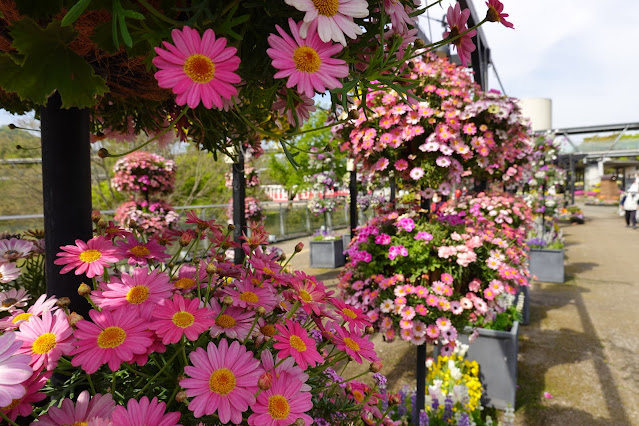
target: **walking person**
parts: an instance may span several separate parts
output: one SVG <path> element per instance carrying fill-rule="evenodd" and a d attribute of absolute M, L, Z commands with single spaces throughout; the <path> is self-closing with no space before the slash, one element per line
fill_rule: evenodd
<path fill-rule="evenodd" d="M 622 198 L 621 203 L 625 212 L 626 227 L 629 227 L 632 222 L 633 229 L 636 229 L 637 224 L 637 220 L 636 216 L 637 212 L 637 208 L 639 204 L 639 195 L 638 188 L 633 185 L 629 189 L 625 196 Z"/>

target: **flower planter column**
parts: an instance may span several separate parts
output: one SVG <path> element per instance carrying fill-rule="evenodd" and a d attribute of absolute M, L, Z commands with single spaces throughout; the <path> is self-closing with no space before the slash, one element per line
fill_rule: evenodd
<path fill-rule="evenodd" d="M 235 226 L 233 233 L 235 242 L 241 243 L 241 235 L 245 232 L 247 227 L 245 213 L 246 183 L 244 173 L 244 155 L 241 151 L 237 157 L 237 161 L 233 163 L 232 169 L 233 187 L 233 222 Z M 245 254 L 242 248 L 241 247 L 235 248 L 234 259 L 235 264 L 242 264 L 244 261 Z"/>
<path fill-rule="evenodd" d="M 86 317 L 89 309 L 89 304 L 77 292 L 78 287 L 83 281 L 83 276 L 77 276 L 73 273 L 60 274 L 61 266 L 53 264 L 60 246 L 73 244 L 76 239 L 87 241 L 92 237 L 91 206 L 91 171 L 89 133 L 89 110 L 76 108 L 61 109 L 61 96 L 56 92 L 50 97 L 46 106 L 41 108 L 41 132 L 43 200 L 46 258 L 45 270 L 47 294 L 71 299 L 71 309 Z"/>

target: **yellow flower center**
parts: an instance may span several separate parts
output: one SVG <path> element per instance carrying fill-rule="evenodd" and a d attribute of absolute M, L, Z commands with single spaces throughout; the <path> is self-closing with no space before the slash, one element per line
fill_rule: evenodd
<path fill-rule="evenodd" d="M 344 343 L 351 349 L 357 352 L 358 351 L 360 350 L 360 346 L 352 339 L 347 337 L 345 338 L 344 339 Z"/>
<path fill-rule="evenodd" d="M 130 289 L 127 294 L 126 298 L 130 303 L 135 305 L 143 303 L 147 299 L 149 295 L 149 289 L 145 286 L 139 285 Z"/>
<path fill-rule="evenodd" d="M 290 346 L 297 350 L 297 351 L 302 352 L 306 351 L 306 345 L 303 340 L 299 337 L 295 335 L 292 335 L 289 340 Z"/>
<path fill-rule="evenodd" d="M 246 292 L 242 292 L 240 296 L 240 300 L 251 303 L 258 303 L 259 301 L 259 297 L 253 292 L 248 291 Z"/>
<path fill-rule="evenodd" d="M 323 15 L 330 17 L 334 15 L 338 12 L 339 0 L 312 0 L 315 7 L 318 10 L 318 14 Z"/>
<path fill-rule="evenodd" d="M 185 277 L 181 278 L 174 282 L 174 286 L 178 288 L 185 289 L 192 288 L 195 284 L 195 280 Z"/>
<path fill-rule="evenodd" d="M 188 57 L 185 62 L 183 68 L 185 74 L 197 83 L 207 83 L 213 79 L 215 74 L 215 65 L 209 57 L 199 54 L 195 54 Z"/>
<path fill-rule="evenodd" d="M 342 310 L 343 314 L 353 319 L 357 318 L 357 314 L 355 312 L 348 308 L 346 308 Z"/>
<path fill-rule="evenodd" d="M 172 322 L 177 326 L 181 328 L 185 328 L 191 326 L 194 322 L 194 317 L 191 313 L 182 311 L 174 314 L 172 318 Z"/>
<path fill-rule="evenodd" d="M 126 337 L 126 332 L 122 328 L 113 326 L 105 329 L 98 335 L 97 343 L 100 348 L 114 348 L 122 344 Z"/>
<path fill-rule="evenodd" d="M 353 395 L 355 399 L 358 403 L 361 403 L 364 399 L 364 395 L 361 391 L 357 390 L 353 390 Z"/>
<path fill-rule="evenodd" d="M 290 412 L 290 407 L 288 402 L 284 396 L 280 395 L 274 395 L 269 397 L 268 408 L 269 413 L 273 419 L 283 419 L 287 418 Z"/>
<path fill-rule="evenodd" d="M 17 407 L 22 400 L 22 398 L 18 398 L 20 399 L 13 399 L 11 403 L 7 406 L 1 408 L 2 411 L 6 413 L 7 412 L 14 409 L 16 407 Z"/>
<path fill-rule="evenodd" d="M 31 313 L 24 313 L 17 315 L 14 319 L 13 317 L 12 323 L 16 323 L 19 321 L 25 320 L 28 321 L 29 319 L 33 314 Z"/>
<path fill-rule="evenodd" d="M 67 426 L 87 426 L 88 423 L 86 422 L 82 422 L 82 421 L 80 422 L 76 422 L 70 425 Z"/>
<path fill-rule="evenodd" d="M 317 72 L 320 68 L 321 64 L 321 60 L 318 54 L 315 49 L 305 46 L 300 47 L 296 48 L 293 54 L 293 60 L 295 63 L 296 69 L 302 72 L 311 73 Z"/>
<path fill-rule="evenodd" d="M 37 354 L 42 354 L 50 352 L 54 348 L 56 347 L 57 342 L 57 338 L 55 334 L 51 333 L 46 333 L 41 335 L 33 342 L 32 347 L 32 351 Z"/>
<path fill-rule="evenodd" d="M 100 251 L 92 249 L 90 249 L 82 252 L 79 256 L 80 260 L 84 262 L 89 263 L 93 262 L 99 259 L 102 255 Z"/>
<path fill-rule="evenodd" d="M 212 392 L 217 393 L 221 395 L 226 395 L 232 391 L 235 387 L 236 383 L 236 379 L 233 373 L 229 370 L 225 368 L 220 369 L 216 370 L 211 374 L 209 381 L 209 387 Z"/>
<path fill-rule="evenodd" d="M 311 295 L 305 290 L 300 290 L 299 293 L 300 297 L 303 301 L 307 303 L 311 301 L 312 299 Z"/>
<path fill-rule="evenodd" d="M 150 252 L 148 248 L 144 246 L 138 245 L 130 249 L 129 252 L 136 256 L 146 256 L 150 254 Z"/>
<path fill-rule="evenodd" d="M 228 315 L 224 314 L 222 314 L 215 320 L 215 324 L 220 327 L 225 328 L 231 328 L 235 326 L 236 322 L 234 318 Z"/>
<path fill-rule="evenodd" d="M 263 269 L 263 273 L 266 275 L 274 275 L 274 273 L 270 268 L 266 267 L 264 268 Z"/>
<path fill-rule="evenodd" d="M 6 298 L 8 299 L 4 299 L 1 304 L 3 308 L 4 307 L 10 307 L 14 305 L 18 302 L 18 300 L 14 298 Z"/>

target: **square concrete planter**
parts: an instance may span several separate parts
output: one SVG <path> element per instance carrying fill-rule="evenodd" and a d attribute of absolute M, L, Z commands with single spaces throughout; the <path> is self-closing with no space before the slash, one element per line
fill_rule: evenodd
<path fill-rule="evenodd" d="M 344 250 L 346 250 L 351 241 L 350 233 L 347 233 L 342 235 L 343 247 Z"/>
<path fill-rule="evenodd" d="M 465 359 L 476 361 L 479 365 L 479 377 L 483 387 L 482 405 L 495 408 L 504 411 L 509 405 L 515 409 L 515 403 L 517 384 L 518 329 L 520 324 L 515 321 L 510 331 L 503 331 L 483 329 L 478 329 L 479 335 L 470 346 Z M 459 339 L 462 343 L 468 344 L 468 335 L 461 335 Z"/>
<path fill-rule="evenodd" d="M 343 253 L 344 249 L 342 237 L 335 240 L 321 241 L 310 241 L 310 266 L 314 268 L 335 268 L 343 266 L 345 263 L 345 257 Z"/>
<path fill-rule="evenodd" d="M 529 264 L 530 273 L 538 278 L 536 279 L 541 282 L 564 283 L 564 249 L 530 249 Z"/>

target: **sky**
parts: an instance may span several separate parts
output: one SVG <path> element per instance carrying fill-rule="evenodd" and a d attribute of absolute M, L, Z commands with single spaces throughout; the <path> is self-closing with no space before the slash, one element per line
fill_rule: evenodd
<path fill-rule="evenodd" d="M 482 27 L 488 42 L 496 69 L 508 95 L 521 98 L 539 97 L 552 99 L 553 128 L 639 122 L 639 49 L 635 48 L 635 40 L 639 40 L 639 26 L 635 23 L 639 15 L 639 2 L 631 0 L 539 0 L 532 1 L 503 0 L 504 11 L 515 26 L 514 31 L 496 23 L 487 23 Z M 483 0 L 472 0 L 480 18 L 485 15 L 486 7 Z M 442 28 L 440 22 L 430 21 L 434 40 L 441 36 Z M 0 115 L 0 125 L 5 125 L 16 120 L 2 111 Z M 430 17 L 439 19 L 445 7 L 434 6 Z M 493 71 L 489 71 L 491 88 L 500 89 Z M 448 5 L 450 0 L 444 0 L 443 4 Z M 428 27 L 423 29 L 428 35 Z"/>

